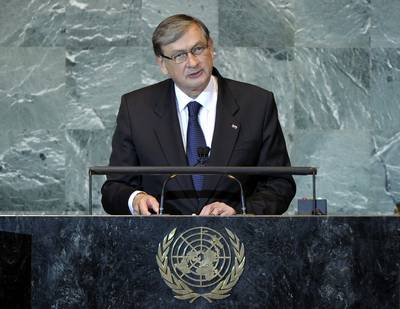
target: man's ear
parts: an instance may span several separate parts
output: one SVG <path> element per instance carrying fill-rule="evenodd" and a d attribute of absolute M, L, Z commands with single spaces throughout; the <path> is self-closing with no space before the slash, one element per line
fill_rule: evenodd
<path fill-rule="evenodd" d="M 208 41 L 208 47 L 210 51 L 213 58 L 214 58 L 214 43 L 212 38 L 210 37 Z"/>
<path fill-rule="evenodd" d="M 165 65 L 165 61 L 164 60 L 161 56 L 157 56 L 156 58 L 156 62 L 157 62 L 159 66 L 161 71 L 164 75 L 168 75 L 168 71 Z"/>

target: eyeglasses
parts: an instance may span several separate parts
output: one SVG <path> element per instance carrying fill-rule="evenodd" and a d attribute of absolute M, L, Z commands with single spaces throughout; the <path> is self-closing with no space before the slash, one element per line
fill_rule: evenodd
<path fill-rule="evenodd" d="M 185 62 L 188 58 L 188 54 L 190 53 L 194 56 L 198 56 L 202 54 L 208 47 L 208 45 L 196 45 L 189 51 L 187 51 L 181 52 L 173 56 L 169 57 L 162 54 L 161 53 L 161 57 L 174 61 L 177 65 L 178 64 Z"/>

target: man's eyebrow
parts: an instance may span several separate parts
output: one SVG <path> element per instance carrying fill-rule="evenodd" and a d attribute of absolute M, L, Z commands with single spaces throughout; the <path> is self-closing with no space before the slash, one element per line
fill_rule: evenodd
<path fill-rule="evenodd" d="M 178 54 L 184 52 L 188 52 L 186 50 L 182 49 L 178 50 L 174 50 L 170 53 L 173 54 Z"/>
<path fill-rule="evenodd" d="M 205 42 L 199 41 L 195 43 L 190 49 L 186 50 L 185 49 L 173 50 L 172 49 L 171 54 L 175 54 L 184 52 L 188 52 L 189 51 L 195 47 L 201 44 L 205 44 L 203 43 Z"/>

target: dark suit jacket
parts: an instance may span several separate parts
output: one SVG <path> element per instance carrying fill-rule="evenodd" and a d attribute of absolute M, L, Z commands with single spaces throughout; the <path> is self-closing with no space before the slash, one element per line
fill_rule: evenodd
<path fill-rule="evenodd" d="M 213 73 L 218 79 L 218 94 L 216 120 L 210 155 L 207 165 L 212 166 L 290 166 L 283 134 L 279 122 L 273 93 L 255 86 L 223 78 L 215 68 Z M 182 140 L 176 106 L 176 101 L 173 81 L 170 79 L 123 95 L 117 119 L 117 125 L 113 136 L 110 166 L 187 166 L 187 161 Z M 237 184 L 221 176 L 207 176 L 203 191 L 195 193 L 190 176 L 178 176 L 167 185 L 165 212 L 172 214 L 198 214 L 203 206 L 214 201 L 222 201 L 235 208 L 240 214 L 239 193 Z M 243 176 L 238 178 L 242 181 L 246 196 L 248 214 L 281 214 L 286 211 L 295 193 L 296 187 L 292 177 Z M 142 190 L 159 198 L 162 183 L 166 176 L 154 176 L 110 175 L 102 188 L 102 203 L 106 212 L 112 214 L 130 214 L 127 203 L 130 195 L 136 190 Z"/>

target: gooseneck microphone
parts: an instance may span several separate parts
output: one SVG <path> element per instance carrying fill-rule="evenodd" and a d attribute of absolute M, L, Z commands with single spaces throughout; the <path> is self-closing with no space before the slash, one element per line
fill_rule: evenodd
<path fill-rule="evenodd" d="M 198 147 L 197 150 L 198 157 L 198 161 L 195 166 L 206 166 L 206 164 L 209 158 L 209 154 L 211 150 L 210 147 Z M 225 174 L 224 176 L 234 181 L 238 184 L 240 192 L 240 197 L 242 208 L 242 214 L 245 215 L 246 213 L 246 209 L 244 192 L 243 187 L 241 183 L 237 178 L 232 175 L 228 174 Z M 169 181 L 177 176 L 177 174 L 171 174 L 170 176 L 165 179 L 162 185 L 160 201 L 160 210 L 159 214 L 162 215 L 164 210 L 165 191 L 166 187 L 166 186 Z"/>
<path fill-rule="evenodd" d="M 198 165 L 202 166 L 206 165 L 207 162 L 209 158 L 210 149 L 211 151 L 210 147 L 198 147 L 197 149 L 198 159 L 198 163 L 194 166 L 198 166 Z"/>
<path fill-rule="evenodd" d="M 210 148 L 210 147 L 205 146 L 207 147 L 199 147 L 197 148 L 198 162 L 193 166 L 205 166 L 209 158 Z M 164 181 L 162 185 L 160 203 L 160 215 L 163 214 L 164 208 L 165 190 L 166 186 L 169 181 L 177 176 L 176 174 L 172 174 L 167 178 Z"/>
<path fill-rule="evenodd" d="M 198 159 L 198 163 L 194 166 L 206 166 L 206 164 L 209 158 L 209 154 L 211 149 L 208 147 L 198 147 L 197 149 Z M 232 175 L 228 174 L 224 175 L 224 176 L 234 181 L 238 184 L 240 191 L 240 196 L 242 207 L 242 213 L 246 215 L 246 209 L 244 192 L 243 187 L 241 183 L 237 178 Z M 168 181 L 176 176 L 177 175 L 173 175 L 166 181 Z M 164 185 L 163 188 L 164 190 Z"/>

